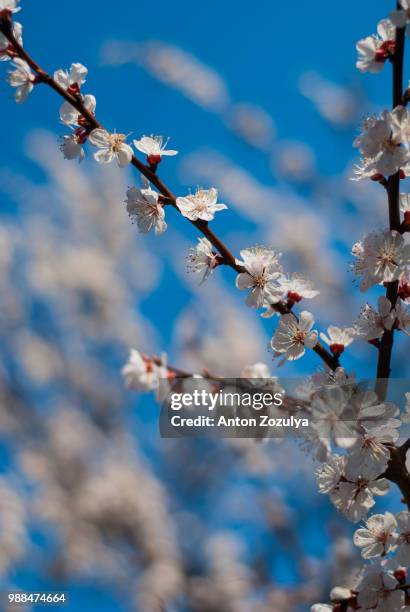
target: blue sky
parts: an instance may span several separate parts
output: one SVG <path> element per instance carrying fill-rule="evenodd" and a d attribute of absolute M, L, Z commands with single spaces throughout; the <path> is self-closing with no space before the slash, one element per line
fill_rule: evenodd
<path fill-rule="evenodd" d="M 57 66 L 67 66 L 73 61 L 80 61 L 90 68 L 88 87 L 97 95 L 98 114 L 121 129 L 139 131 L 166 133 L 173 137 L 181 150 L 188 151 L 198 143 L 212 145 L 221 136 L 218 124 L 176 93 L 168 90 L 140 71 L 137 75 L 130 66 L 113 70 L 100 66 L 100 46 L 110 38 L 137 41 L 157 39 L 176 44 L 216 69 L 227 80 L 233 98 L 259 104 L 275 117 L 280 138 L 300 138 L 301 134 L 314 145 L 321 167 L 329 173 L 335 173 L 343 167 L 349 154 L 348 142 L 333 144 L 323 135 L 323 125 L 309 102 L 303 99 L 298 92 L 297 81 L 302 72 L 313 68 L 334 81 L 344 83 L 359 81 L 369 87 L 370 94 L 380 103 L 386 83 L 384 78 L 360 77 L 354 69 L 355 43 L 359 37 L 374 31 L 375 19 L 388 13 L 390 2 L 379 3 L 376 11 L 373 2 L 344 3 L 334 15 L 325 1 L 319 0 L 313 4 L 304 2 L 284 3 L 260 2 L 256 11 L 250 11 L 241 3 L 210 1 L 199 6 L 190 2 L 180 1 L 176 3 L 142 1 L 137 3 L 124 0 L 115 3 L 83 2 L 57 3 L 40 0 L 34 4 L 24 3 L 20 16 L 25 28 L 25 45 L 46 69 L 51 71 Z M 21 142 L 25 133 L 35 125 L 56 130 L 56 121 L 52 111 L 58 107 L 52 92 L 42 92 L 29 101 L 30 112 L 3 100 L 10 121 L 4 126 L 8 144 L 7 160 L 12 154 L 15 162 L 24 165 Z M 237 151 L 237 142 L 233 136 L 217 143 L 228 156 L 233 151 L 251 164 L 251 155 L 247 150 Z M 1 161 L 6 156 L 3 148 Z"/>

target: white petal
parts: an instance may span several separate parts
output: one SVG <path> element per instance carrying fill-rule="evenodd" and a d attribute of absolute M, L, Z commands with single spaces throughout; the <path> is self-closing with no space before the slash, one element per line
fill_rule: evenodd
<path fill-rule="evenodd" d="M 192 202 L 192 201 L 185 197 L 178 197 L 176 200 L 176 204 L 178 208 L 184 216 L 188 216 L 188 214 L 192 213 L 193 208 L 194 206 Z M 134 143 L 135 145 L 135 140 Z"/>
<path fill-rule="evenodd" d="M 160 154 L 162 156 L 174 156 L 178 154 L 178 151 L 174 150 L 162 150 Z"/>
<path fill-rule="evenodd" d="M 92 131 L 89 137 L 90 142 L 94 145 L 100 147 L 108 147 L 110 144 L 109 135 L 107 131 L 103 129 L 99 128 L 97 128 Z"/>
<path fill-rule="evenodd" d="M 128 145 L 124 143 L 125 144 L 122 144 L 117 154 L 118 160 L 118 164 L 121 168 L 126 166 L 131 162 L 133 154 L 132 148 Z"/>
<path fill-rule="evenodd" d="M 245 272 L 246 273 L 240 273 L 236 278 L 236 287 L 241 290 L 247 289 L 253 287 L 254 283 L 254 280 L 252 276 Z"/>
<path fill-rule="evenodd" d="M 134 140 L 133 143 L 137 150 L 148 155 L 155 153 L 156 154 L 160 154 L 159 148 L 157 144 L 152 137 L 144 136 L 139 140 Z"/>
<path fill-rule="evenodd" d="M 96 100 L 95 96 L 90 94 L 87 94 L 83 96 L 83 102 L 86 109 L 92 113 L 94 113 L 96 108 Z"/>
<path fill-rule="evenodd" d="M 62 69 L 60 69 L 54 72 L 54 79 L 63 89 L 67 89 L 69 86 L 69 81 L 67 73 Z"/>
<path fill-rule="evenodd" d="M 60 117 L 61 121 L 67 125 L 71 125 L 77 123 L 79 115 L 78 111 L 70 104 L 68 102 L 64 102 L 60 108 Z"/>
<path fill-rule="evenodd" d="M 110 148 L 102 148 L 100 149 L 94 153 L 94 158 L 97 162 L 102 163 L 109 163 L 113 160 L 114 156 L 114 154 Z"/>
<path fill-rule="evenodd" d="M 306 338 L 305 341 L 305 345 L 309 348 L 313 348 L 317 345 L 318 339 L 318 335 L 316 331 L 312 331 Z"/>
<path fill-rule="evenodd" d="M 299 322 L 299 326 L 302 331 L 310 331 L 310 330 L 313 326 L 314 322 L 314 318 L 313 314 L 307 311 L 303 311 L 300 313 Z"/>
<path fill-rule="evenodd" d="M 85 81 L 88 73 L 88 69 L 80 63 L 72 63 L 70 70 L 70 79 L 73 83 L 77 83 L 80 87 Z"/>
<path fill-rule="evenodd" d="M 18 88 L 15 94 L 15 99 L 17 103 L 23 103 L 26 99 L 33 89 L 33 83 L 31 82 L 26 82 L 26 83 Z"/>
<path fill-rule="evenodd" d="M 286 354 L 287 359 L 291 361 L 296 360 L 302 357 L 305 353 L 305 349 L 303 345 L 294 343 L 288 350 Z"/>

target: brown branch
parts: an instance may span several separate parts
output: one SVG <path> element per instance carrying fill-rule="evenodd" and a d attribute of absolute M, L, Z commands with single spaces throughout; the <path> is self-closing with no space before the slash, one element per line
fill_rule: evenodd
<path fill-rule="evenodd" d="M 400 448 L 402 453 L 406 454 L 407 452 L 410 448 L 410 438 L 408 438 L 402 445 Z"/>
<path fill-rule="evenodd" d="M 410 510 L 410 475 L 406 467 L 406 456 L 408 448 L 408 441 L 400 447 L 390 447 L 390 460 L 386 471 L 383 476 L 398 486 L 402 494 L 402 500 L 407 506 L 408 510 Z"/>
<path fill-rule="evenodd" d="M 376 392 L 382 401 L 386 398 L 388 387 L 388 381 L 391 371 L 391 360 L 394 338 L 394 329 L 384 331 L 380 344 L 378 357 L 377 370 Z M 396 38 L 394 55 L 392 59 L 393 71 L 393 89 L 392 93 L 393 101 L 393 109 L 402 104 L 403 98 L 403 69 L 405 37 L 405 28 L 396 28 Z M 389 226 L 390 230 L 401 231 L 400 206 L 400 171 L 389 177 L 386 186 L 388 197 L 389 221 Z M 386 295 L 387 299 L 391 302 L 392 308 L 396 306 L 398 289 L 398 281 L 387 284 Z M 399 1 L 396 8 L 401 9 Z"/>
<path fill-rule="evenodd" d="M 84 105 L 81 95 L 74 95 L 68 92 L 55 81 L 52 76 L 42 69 L 38 63 L 31 57 L 14 36 L 12 22 L 8 15 L 0 19 L 0 30 L 10 42 L 16 54 L 25 61 L 36 74 L 39 82 L 47 85 L 74 107 L 85 120 L 90 130 L 98 128 L 105 129 L 103 125 L 96 118 Z M 237 263 L 235 257 L 229 249 L 215 234 L 209 227 L 208 222 L 201 220 L 195 221 L 189 220 L 211 243 L 217 250 L 222 258 L 221 263 L 229 267 L 238 273 L 245 272 L 245 268 Z M 156 187 L 167 203 L 180 212 L 176 204 L 176 197 L 170 189 L 165 185 L 151 168 L 140 161 L 134 154 L 131 163 L 139 172 L 147 178 L 150 183 Z M 334 370 L 340 365 L 339 360 L 326 349 L 319 341 L 313 350 L 324 362 L 328 367 Z M 283 302 L 277 302 L 270 306 L 281 315 L 292 312 L 290 308 Z"/>
<path fill-rule="evenodd" d="M 319 341 L 313 349 L 313 350 L 325 363 L 332 371 L 336 370 L 340 365 L 339 359 L 332 354 L 331 354 Z"/>

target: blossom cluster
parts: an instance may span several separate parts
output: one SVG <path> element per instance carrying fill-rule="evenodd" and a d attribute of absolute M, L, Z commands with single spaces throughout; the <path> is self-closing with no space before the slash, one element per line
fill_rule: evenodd
<path fill-rule="evenodd" d="M 324 462 L 317 472 L 319 491 L 328 495 L 337 509 L 353 522 L 362 521 L 375 503 L 374 496 L 385 495 L 390 487 L 387 479 L 392 459 L 391 451 L 398 440 L 401 422 L 408 422 L 407 412 L 398 420 L 399 410 L 393 405 L 365 394 L 361 406 L 357 406 L 357 397 L 351 394 L 352 387 L 345 386 L 343 394 L 326 401 L 326 412 L 320 407 L 324 420 L 320 433 L 328 433 Z M 410 565 L 410 512 L 406 510 L 394 515 L 389 512 L 370 516 L 363 527 L 356 530 L 353 541 L 361 550 L 362 557 L 371 562 L 363 568 L 355 584 L 349 589 L 337 587 L 330 593 L 331 604 L 316 604 L 311 608 L 312 612 L 324 612 L 328 610 L 371 610 L 399 612 L 408 608 L 407 569 Z M 390 228 L 368 233 L 352 247 L 352 253 L 355 258 L 354 273 L 361 278 L 360 288 L 363 292 L 376 285 L 388 288 L 387 295 L 378 297 L 377 309 L 366 303 L 354 327 L 357 335 L 379 347 L 385 333 L 400 330 L 408 334 L 410 327 L 409 299 L 410 243 L 407 232 L 410 218 L 410 194 L 400 192 L 400 212 L 404 218 L 403 224 L 390 222 Z M 397 191 L 390 192 L 393 176 L 396 185 L 410 174 L 410 117 L 407 107 L 407 90 L 393 109 L 365 119 L 361 133 L 354 141 L 354 146 L 359 149 L 362 159 L 355 172 L 355 180 L 370 179 L 384 185 L 389 193 L 389 207 L 398 207 Z M 400 0 L 389 18 L 379 22 L 376 34 L 360 40 L 357 45 L 358 56 L 357 67 L 362 72 L 379 73 L 387 61 L 398 62 L 397 53 L 401 53 L 398 44 L 399 37 L 410 33 L 410 1 Z M 343 453 L 332 453 L 331 439 L 338 446 L 344 449 Z M 346 420 L 346 389 L 350 408 L 350 421 Z M 408 412 L 410 394 L 406 394 Z"/>
<path fill-rule="evenodd" d="M 300 390 L 300 398 L 304 400 L 303 414 L 309 414 L 312 430 L 306 434 L 306 439 L 316 450 L 316 456 L 321 463 L 317 471 L 318 488 L 321 493 L 327 494 L 334 505 L 349 520 L 356 523 L 366 520 L 368 513 L 376 504 L 375 498 L 386 495 L 389 490 L 389 482 L 385 476 L 390 460 L 390 448 L 397 442 L 401 425 L 408 420 L 405 413 L 400 418 L 398 406 L 388 402 L 381 402 L 375 392 L 363 390 L 360 383 L 340 367 L 334 374 L 314 375 Z M 372 563 L 363 568 L 352 588 L 337 587 L 331 591 L 331 604 L 314 604 L 312 612 L 332 611 L 339 602 L 343 602 L 346 610 L 367 609 L 402 611 L 404 603 L 404 590 L 400 587 L 405 583 L 410 559 L 410 511 L 401 511 L 395 516 L 390 514 L 370 516 L 363 527 L 356 529 L 353 542 L 362 550 L 363 559 Z M 167 367 L 160 372 L 166 361 L 146 357 L 132 350 L 128 364 L 122 370 L 127 384 L 132 389 L 158 391 L 159 379 L 168 379 L 174 375 Z M 258 363 L 244 367 L 241 375 L 251 381 L 255 377 L 257 384 L 280 384 L 271 375 L 265 364 Z M 207 374 L 194 374 L 190 377 L 184 373 L 181 382 L 185 391 L 189 389 L 192 378 L 204 377 L 206 382 Z M 410 394 L 407 394 L 407 412 L 410 407 Z"/>
<path fill-rule="evenodd" d="M 276 313 L 278 303 L 282 304 L 280 321 L 271 341 L 272 350 L 290 360 L 301 358 L 307 348 L 313 348 L 319 343 L 319 334 L 314 328 L 314 315 L 305 309 L 297 316 L 293 314 L 293 307 L 304 299 L 311 299 L 318 295 L 311 282 L 298 274 L 286 277 L 280 261 L 281 254 L 271 248 L 256 246 L 242 250 L 235 264 L 239 271 L 236 280 L 237 289 L 248 291 L 246 302 L 251 308 L 264 308 L 263 317 L 269 317 Z M 77 61 L 67 70 L 59 69 L 54 72 L 54 82 L 66 99 L 60 108 L 60 121 L 71 129 L 71 133 L 62 137 L 61 148 L 66 158 L 84 160 L 84 146 L 87 141 L 95 147 L 94 158 L 98 163 L 105 164 L 116 161 L 121 168 L 134 162 L 134 150 L 145 154 L 148 167 L 154 174 L 164 156 L 174 156 L 179 152 L 167 148 L 168 141 L 159 136 L 143 136 L 129 145 L 126 134 L 106 131 L 95 118 L 96 98 L 91 94 L 83 94 L 82 89 L 87 80 L 88 69 Z M 205 189 L 199 188 L 193 193 L 170 200 L 143 180 L 143 185 L 130 187 L 126 195 L 126 207 L 129 215 L 143 233 L 153 232 L 158 236 L 166 230 L 165 205 L 172 203 L 184 217 L 196 224 L 206 224 L 213 220 L 216 213 L 228 207 L 218 201 L 218 191 L 214 188 Z M 367 171 L 373 163 L 378 174 L 388 174 L 405 165 L 407 153 L 408 113 L 403 106 L 378 118 L 369 118 L 363 133 L 356 141 L 366 161 Z M 381 236 L 372 233 L 352 248 L 356 259 L 355 272 L 363 276 L 362 288 L 403 277 L 409 266 L 409 251 L 402 236 L 386 232 Z M 196 247 L 190 249 L 187 258 L 187 269 L 200 274 L 204 282 L 216 267 L 227 262 L 206 235 L 199 239 Z M 9 73 L 9 82 L 16 90 L 16 101 L 23 102 L 41 78 L 8 44 L 4 51 L 5 57 L 12 60 L 15 69 Z M 361 324 L 344 328 L 329 325 L 327 334 L 321 333 L 320 338 L 329 348 L 331 353 L 337 360 L 356 335 L 362 335 L 363 328 Z M 373 43 L 385 53 L 391 53 L 390 31 L 385 24 L 379 27 L 379 39 L 373 38 Z M 386 318 L 385 325 L 396 325 L 397 329 L 406 329 L 408 316 L 401 311 Z M 21 26 L 13 24 L 17 36 L 21 34 Z M 408 205 L 403 193 L 403 207 Z"/>
<path fill-rule="evenodd" d="M 161 136 L 145 135 L 128 143 L 129 134 L 107 131 L 95 118 L 96 97 L 82 92 L 88 76 L 88 69 L 81 63 L 73 63 L 68 70 L 59 69 L 49 78 L 22 50 L 22 25 L 10 19 L 19 9 L 17 0 L 0 0 L 0 21 L 10 25 L 14 46 L 4 32 L 0 34 L 0 59 L 12 62 L 7 81 L 14 88 L 16 102 L 23 103 L 38 84 L 48 81 L 65 100 L 59 111 L 60 120 L 71 132 L 62 137 L 61 149 L 66 159 L 83 161 L 87 142 L 95 148 L 93 157 L 100 164 L 117 163 L 120 168 L 133 164 L 151 180 L 149 185 L 143 178 L 141 187 L 131 186 L 126 193 L 126 210 L 141 232 L 159 235 L 166 231 L 165 207 L 170 204 L 204 234 L 187 255 L 187 270 L 200 274 L 203 283 L 219 265 L 228 263 L 236 272 L 236 288 L 247 293 L 246 304 L 253 309 L 265 309 L 261 316 L 268 318 L 280 312 L 278 324 L 270 343 L 273 352 L 291 361 L 303 356 L 307 348 L 314 349 L 335 363 L 357 336 L 378 346 L 385 333 L 394 330 L 407 333 L 410 328 L 409 302 L 410 298 L 410 244 L 407 230 L 410 223 L 410 195 L 404 192 L 400 196 L 400 211 L 404 218 L 403 227 L 370 232 L 352 246 L 354 274 L 361 278 L 360 290 L 397 283 L 397 295 L 392 299 L 380 296 L 377 308 L 365 303 L 357 321 L 345 328 L 329 325 L 326 333 L 316 330 L 314 315 L 306 309 L 295 314 L 294 306 L 319 294 L 311 281 L 296 273 L 288 276 L 283 269 L 280 253 L 272 248 L 258 245 L 241 250 L 239 260 L 230 256 L 208 227 L 216 213 L 228 208 L 219 201 L 217 188 L 197 188 L 194 193 L 175 197 L 162 184 L 155 173 L 162 158 L 178 155 Z M 363 390 L 351 375 L 336 366 L 333 372 L 312 376 L 297 398 L 297 407 L 312 417 L 312 427 L 306 437 L 321 464 L 317 471 L 318 488 L 347 519 L 355 523 L 365 520 L 377 497 L 386 495 L 389 490 L 387 475 L 402 422 L 396 406 L 380 399 L 374 392 Z M 363 558 L 372 561 L 362 572 L 356 585 L 349 589 L 335 588 L 331 594 L 332 605 L 315 604 L 313 612 L 338 609 L 404 610 L 406 568 L 410 563 L 410 512 L 375 514 L 355 532 L 354 543 L 361 549 Z M 356 180 L 369 179 L 387 187 L 392 176 L 402 180 L 410 174 L 410 116 L 405 95 L 394 108 L 366 118 L 360 134 L 352 144 L 360 151 L 361 161 L 355 170 Z M 410 31 L 410 1 L 401 0 L 399 9 L 378 24 L 376 34 L 359 41 L 357 68 L 363 72 L 379 73 L 387 61 L 395 60 L 398 27 Z M 163 389 L 161 381 L 171 381 L 179 372 L 168 366 L 166 356 L 150 357 L 132 349 L 122 373 L 128 389 L 155 392 L 160 402 Z M 243 369 L 242 376 L 249 378 L 271 378 L 266 365 L 258 363 Z M 182 377 L 186 386 L 196 377 L 212 378 L 205 373 Z M 145 155 L 146 166 L 136 158 L 139 153 Z"/>
<path fill-rule="evenodd" d="M 343 604 L 345 610 L 377 610 L 381 612 L 398 612 L 407 609 L 405 592 L 407 583 L 407 569 L 410 565 L 410 512 L 402 511 L 394 515 L 390 512 L 372 515 L 361 528 L 357 529 L 353 538 L 354 544 L 361 549 L 362 557 L 373 562 L 364 567 L 358 576 L 357 585 L 351 589 L 336 587 L 331 591 L 330 596 L 333 605 L 323 604 L 316 604 L 311 608 L 312 612 L 322 612 L 334 610 L 337 604 Z"/>
<path fill-rule="evenodd" d="M 340 374 L 329 386 L 318 388 L 317 384 L 324 380 L 316 378 L 311 400 L 313 427 L 318 436 L 312 440 L 317 449 L 317 457 L 322 463 L 317 472 L 319 492 L 328 495 L 332 503 L 349 520 L 356 523 L 365 520 L 370 509 L 376 505 L 375 497 L 387 495 L 389 488 L 389 482 L 386 477 L 390 459 L 390 450 L 399 439 L 399 430 L 402 423 L 407 421 L 406 413 L 400 416 L 398 407 L 388 402 L 381 402 L 373 391 L 359 391 L 360 387 L 352 377 L 345 377 Z M 401 587 L 406 581 L 407 569 L 410 565 L 408 538 L 410 530 L 410 512 L 401 510 L 395 517 L 390 513 L 371 515 L 363 526 L 354 533 L 354 544 L 361 549 L 363 558 L 371 563 L 363 567 L 352 587 L 348 589 L 337 587 L 330 593 L 331 604 L 314 604 L 311 612 L 324 612 L 336 609 L 339 604 L 345 610 L 366 609 L 404 611 L 405 595 Z M 343 452 L 334 452 L 335 447 Z"/>

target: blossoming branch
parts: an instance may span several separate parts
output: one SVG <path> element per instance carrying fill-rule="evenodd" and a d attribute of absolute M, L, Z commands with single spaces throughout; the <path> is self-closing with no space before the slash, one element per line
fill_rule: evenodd
<path fill-rule="evenodd" d="M 66 159 L 83 161 L 88 143 L 92 145 L 94 158 L 100 165 L 115 162 L 121 167 L 132 164 L 142 176 L 140 185 L 131 187 L 126 194 L 126 209 L 141 231 L 161 235 L 167 230 L 166 206 L 172 206 L 203 234 L 187 254 L 187 268 L 206 281 L 220 265 L 227 265 L 237 273 L 236 287 L 245 293 L 248 307 L 263 310 L 262 317 L 281 316 L 270 343 L 272 351 L 288 360 L 300 360 L 308 349 L 313 349 L 327 367 L 326 371 L 313 374 L 292 398 L 284 396 L 292 410 L 307 411 L 314 419 L 305 441 L 321 465 L 316 472 L 319 491 L 352 523 L 365 522 L 355 532 L 354 541 L 366 563 L 352 584 L 334 588 L 330 594 L 330 603 L 312 605 L 312 612 L 364 610 L 404 612 L 410 603 L 410 587 L 407 581 L 407 569 L 410 565 L 410 476 L 405 463 L 410 440 L 399 443 L 401 424 L 410 422 L 410 393 L 406 394 L 406 411 L 402 414 L 397 406 L 386 400 L 390 374 L 394 338 L 397 333 L 409 335 L 410 267 L 410 195 L 401 191 L 401 181 L 410 175 L 410 114 L 407 108 L 410 92 L 403 84 L 405 38 L 410 32 L 410 0 L 400 0 L 389 18 L 378 22 L 377 33 L 359 41 L 357 67 L 361 72 L 380 73 L 389 62 L 392 66 L 393 94 L 391 109 L 365 119 L 361 133 L 353 143 L 362 156 L 352 180 L 370 180 L 380 184 L 387 194 L 388 227 L 368 233 L 352 246 L 353 273 L 360 278 L 360 291 L 365 292 L 372 287 L 381 290 L 376 304 L 365 303 L 357 319 L 344 329 L 331 324 L 326 332 L 315 329 L 315 319 L 310 311 L 302 309 L 297 317 L 293 311 L 295 305 L 319 295 L 313 283 L 296 273 L 287 276 L 281 262 L 281 254 L 274 249 L 259 245 L 242 249 L 238 260 L 208 226 L 216 214 L 227 209 L 226 204 L 220 202 L 216 188 L 199 189 L 184 196 L 175 196 L 157 175 L 163 158 L 178 155 L 161 136 L 143 136 L 128 143 L 126 134 L 108 131 L 96 118 L 96 98 L 82 92 L 88 72 L 81 63 L 73 63 L 69 70 L 57 69 L 52 77 L 34 61 L 23 46 L 23 27 L 14 18 L 20 9 L 18 0 L 0 0 L 0 58 L 11 63 L 7 81 L 15 91 L 16 102 L 23 103 L 39 84 L 48 84 L 64 101 L 60 109 L 60 118 L 70 131 L 62 138 L 61 149 Z M 129 389 L 161 393 L 160 382 L 177 380 L 184 387 L 198 377 L 215 384 L 220 378 L 206 372 L 191 374 L 168 365 L 166 357 L 149 357 L 133 349 L 122 373 Z M 378 352 L 376 390 L 364 389 L 354 375 L 340 367 L 339 358 L 358 338 L 373 345 Z M 368 516 L 377 498 L 388 494 L 391 481 L 399 487 L 407 510 Z M 270 385 L 281 386 L 264 363 L 246 366 L 241 375 L 249 379 L 266 379 Z M 137 157 L 136 151 L 146 156 L 145 164 Z"/>
<path fill-rule="evenodd" d="M 132 142 L 135 148 L 146 155 L 146 164 L 142 163 L 134 153 L 124 134 L 107 131 L 95 117 L 96 101 L 94 95 L 81 93 L 88 71 L 81 63 L 73 63 L 68 71 L 57 69 L 52 77 L 41 68 L 24 49 L 22 42 L 22 26 L 11 18 L 19 9 L 17 1 L 0 4 L 0 52 L 3 60 L 11 60 L 14 69 L 9 72 L 8 81 L 16 90 L 15 98 L 18 103 L 23 103 L 36 86 L 41 83 L 48 85 L 65 100 L 60 109 L 60 120 L 71 129 L 71 133 L 62 137 L 61 150 L 66 158 L 83 160 L 85 156 L 84 146 L 88 142 L 97 148 L 94 157 L 96 161 L 103 164 L 116 161 L 121 168 L 131 163 L 142 175 L 143 187 L 132 187 L 127 193 L 127 210 L 142 232 L 154 231 L 157 235 L 166 231 L 165 206 L 170 205 L 176 209 L 194 225 L 204 236 L 188 256 L 188 265 L 190 270 L 202 272 L 205 279 L 218 265 L 226 265 L 238 272 L 237 285 L 239 289 L 249 289 L 248 305 L 257 308 L 263 306 L 269 311 L 291 316 L 284 320 L 289 322 L 287 329 L 289 347 L 295 346 L 294 353 L 272 339 L 272 347 L 275 352 L 284 354 L 286 358 L 298 358 L 303 355 L 305 346 L 312 348 L 328 367 L 334 370 L 339 366 L 340 346 L 334 351 L 328 349 L 318 341 L 318 334 L 310 336 L 310 344 L 305 344 L 305 336 L 292 310 L 295 304 L 309 296 L 304 293 L 303 286 L 311 286 L 310 282 L 295 275 L 293 285 L 286 279 L 279 261 L 281 255 L 264 247 L 254 247 L 241 252 L 244 261 L 237 260 L 226 246 L 209 227 L 209 223 L 217 212 L 228 207 L 217 202 L 217 189 L 201 189 L 184 197 L 177 197 L 162 183 L 157 174 L 157 168 L 163 157 L 176 155 L 177 151 L 167 149 L 167 143 L 159 136 L 144 136 Z M 154 191 L 144 181 L 151 183 L 158 191 Z"/>

